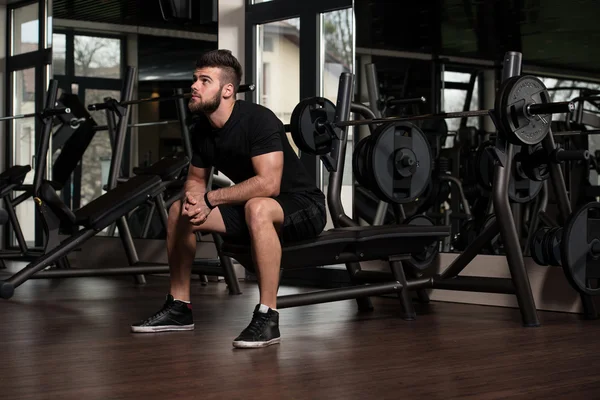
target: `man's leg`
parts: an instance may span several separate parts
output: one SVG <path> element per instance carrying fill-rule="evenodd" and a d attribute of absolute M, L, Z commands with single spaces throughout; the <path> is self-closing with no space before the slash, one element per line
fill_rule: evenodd
<path fill-rule="evenodd" d="M 257 348 L 272 345 L 280 342 L 279 321 L 279 315 L 276 309 L 277 294 L 279 283 L 281 256 L 281 247 L 279 235 L 284 219 L 284 212 L 279 202 L 270 198 L 254 198 L 247 202 L 244 209 L 245 218 L 251 241 L 251 249 L 260 291 L 260 304 L 256 306 L 253 318 L 248 326 L 233 342 L 233 347 L 244 348 Z"/>
<path fill-rule="evenodd" d="M 204 224 L 197 226 L 193 226 L 189 221 L 189 217 L 181 215 L 181 201 L 176 201 L 170 208 L 168 217 L 167 244 L 168 260 L 170 268 L 170 293 L 176 299 L 184 301 L 189 301 L 190 297 L 190 289 L 191 269 L 192 263 L 195 257 L 196 245 L 196 239 L 195 232 L 198 231 L 204 232 L 225 233 L 225 226 L 220 212 L 218 207 L 212 210 Z"/>
<path fill-rule="evenodd" d="M 260 303 L 274 309 L 276 308 L 277 292 L 279 284 L 281 253 L 281 245 L 278 233 L 284 220 L 284 212 L 280 204 L 276 201 L 270 198 L 254 198 L 247 202 L 245 208 L 245 216 L 251 239 L 253 260 L 255 265 L 259 284 L 260 296 Z"/>
<path fill-rule="evenodd" d="M 195 226 L 190 223 L 188 216 L 181 216 L 181 201 L 176 201 L 169 210 L 167 232 L 167 248 L 171 282 L 169 294 L 165 303 L 161 309 L 153 315 L 145 320 L 131 325 L 131 331 L 140 333 L 194 330 L 194 325 L 190 299 L 190 289 L 191 267 L 195 255 L 196 245 L 195 231 L 225 233 L 225 225 L 221 214 L 218 208 L 214 209 L 202 225 Z"/>

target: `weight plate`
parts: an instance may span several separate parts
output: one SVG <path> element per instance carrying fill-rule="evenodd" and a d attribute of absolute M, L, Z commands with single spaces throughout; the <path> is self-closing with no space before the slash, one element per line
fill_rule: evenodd
<path fill-rule="evenodd" d="M 474 162 L 476 174 L 477 182 L 482 189 L 487 192 L 491 191 L 493 182 L 493 174 L 494 164 L 492 156 L 487 149 L 491 149 L 494 145 L 491 141 L 486 141 L 480 145 L 475 153 L 475 158 Z"/>
<path fill-rule="evenodd" d="M 309 154 L 320 155 L 326 154 L 331 152 L 332 138 L 330 132 L 326 130 L 327 123 L 335 120 L 336 107 L 330 100 L 320 97 L 314 97 L 303 100 L 297 104 L 292 113 L 290 121 L 290 132 L 295 143 L 300 150 Z"/>
<path fill-rule="evenodd" d="M 516 145 L 531 145 L 540 143 L 549 132 L 552 118 L 551 114 L 537 115 L 528 114 L 527 107 L 532 104 L 550 103 L 550 98 L 547 89 L 541 80 L 535 77 L 526 75 L 513 77 L 504 82 L 497 96 L 494 111 L 500 126 L 498 127 L 506 136 L 509 142 Z"/>
<path fill-rule="evenodd" d="M 600 203 L 596 202 L 591 202 L 581 207 L 578 212 L 573 213 L 563 231 L 562 242 L 562 267 L 567 279 L 574 288 L 581 293 L 592 295 L 596 295 L 600 294 L 600 288 L 591 286 L 591 281 L 600 278 Z"/>
<path fill-rule="evenodd" d="M 561 266 L 561 252 L 562 254 L 561 248 L 563 228 L 557 228 L 554 232 L 549 242 L 551 246 L 549 253 L 550 259 L 548 260 L 550 265 L 558 267 Z"/>
<path fill-rule="evenodd" d="M 519 160 L 518 157 L 515 157 L 512 164 L 513 172 L 510 180 L 509 181 L 508 193 L 509 197 L 513 202 L 524 203 L 531 201 L 538 195 L 541 190 L 543 185 L 543 181 L 535 181 L 528 178 L 524 173 Z M 518 154 L 521 150 L 520 146 L 515 146 L 515 154 Z"/>
<path fill-rule="evenodd" d="M 353 172 L 358 183 L 363 187 L 368 188 L 369 186 L 365 169 L 365 150 L 367 146 L 370 136 L 368 136 L 359 141 L 359 142 L 356 146 L 353 153 L 352 164 Z"/>
<path fill-rule="evenodd" d="M 420 271 L 424 271 L 431 267 L 433 262 L 439 251 L 439 241 L 437 241 L 432 244 L 421 249 L 417 252 L 412 252 L 410 260 L 403 261 L 406 265 Z M 405 220 L 403 224 L 417 226 L 434 226 L 434 222 L 429 217 L 422 215 L 413 215 L 413 216 Z"/>
<path fill-rule="evenodd" d="M 430 146 L 424 134 L 416 125 L 405 122 L 397 122 L 379 126 L 372 135 L 367 161 L 371 171 L 373 180 L 373 185 L 383 195 L 382 199 L 394 203 L 410 203 L 419 197 L 425 190 L 430 180 L 432 169 L 432 158 Z"/>
<path fill-rule="evenodd" d="M 543 181 L 549 178 L 550 173 L 549 166 L 547 161 L 543 161 L 545 152 L 541 143 L 533 146 L 523 146 L 515 158 L 519 163 L 520 161 L 521 168 L 525 176 L 530 179 L 536 181 Z"/>
<path fill-rule="evenodd" d="M 532 239 L 530 246 L 530 253 L 535 263 L 541 266 L 546 266 L 547 262 L 544 258 L 543 246 L 543 242 L 546 234 L 549 230 L 548 226 L 537 230 Z"/>

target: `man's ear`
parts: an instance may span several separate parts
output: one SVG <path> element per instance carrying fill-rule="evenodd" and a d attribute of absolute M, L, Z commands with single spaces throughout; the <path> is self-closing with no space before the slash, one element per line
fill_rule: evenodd
<path fill-rule="evenodd" d="M 229 83 L 225 85 L 224 85 L 222 90 L 222 94 L 223 98 L 227 99 L 233 96 L 234 94 L 234 88 L 233 84 Z"/>

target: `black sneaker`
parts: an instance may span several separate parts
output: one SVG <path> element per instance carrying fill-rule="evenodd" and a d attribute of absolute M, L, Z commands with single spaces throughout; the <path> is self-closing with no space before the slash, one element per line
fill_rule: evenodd
<path fill-rule="evenodd" d="M 270 309 L 265 313 L 259 311 L 260 305 L 257 305 L 254 311 L 252 320 L 246 329 L 244 329 L 241 333 L 233 342 L 233 346 L 237 348 L 260 348 L 279 343 L 280 341 L 280 333 L 278 324 L 279 320 L 279 314 L 277 311 Z"/>
<path fill-rule="evenodd" d="M 173 297 L 169 294 L 162 309 L 149 318 L 141 322 L 131 325 L 131 331 L 137 333 L 167 332 L 168 331 L 185 331 L 194 329 L 193 317 L 191 304 L 186 303 L 179 301 L 175 301 Z"/>

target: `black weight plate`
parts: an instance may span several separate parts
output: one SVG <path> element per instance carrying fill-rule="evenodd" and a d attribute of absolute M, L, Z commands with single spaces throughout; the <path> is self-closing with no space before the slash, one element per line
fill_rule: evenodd
<path fill-rule="evenodd" d="M 432 167 L 432 157 L 430 145 L 426 137 L 416 125 L 405 122 L 397 122 L 379 126 L 373 134 L 369 164 L 372 168 L 373 184 L 384 195 L 383 199 L 393 203 L 409 203 L 415 200 L 425 191 L 431 177 Z M 395 153 L 402 148 L 408 148 L 414 153 L 416 160 L 414 171 L 411 177 L 403 178 L 395 172 Z M 405 190 L 401 188 L 406 179 L 410 179 L 410 187 Z"/>
<path fill-rule="evenodd" d="M 600 235 L 590 228 L 592 223 L 596 229 L 599 222 L 596 215 L 600 210 L 600 203 L 596 202 L 590 202 L 580 208 L 577 212 L 573 213 L 563 231 L 562 244 L 562 267 L 566 277 L 569 282 L 575 289 L 581 293 L 592 295 L 596 295 L 600 294 L 600 288 L 594 288 L 589 286 L 588 279 L 598 277 L 600 269 L 600 261 L 590 255 L 590 247 L 593 241 L 600 239 Z"/>
<path fill-rule="evenodd" d="M 315 137 L 320 133 L 317 127 L 318 121 L 323 122 L 334 122 L 336 109 L 334 104 L 330 100 L 320 97 L 311 97 L 303 100 L 297 104 L 292 113 L 290 120 L 290 132 L 295 143 L 300 150 L 309 154 L 320 155 L 331 152 L 331 141 L 328 145 L 318 146 L 315 142 Z"/>
<path fill-rule="evenodd" d="M 525 75 L 510 78 L 504 82 L 496 100 L 495 107 L 495 113 L 500 125 L 499 129 L 505 133 L 508 141 L 513 144 L 520 145 L 524 144 L 529 145 L 540 143 L 549 132 L 552 117 L 550 114 L 540 115 L 530 115 L 525 111 L 528 105 L 535 104 L 548 103 L 550 99 L 547 89 L 541 80 L 532 76 Z"/>
<path fill-rule="evenodd" d="M 540 144 L 533 146 L 523 146 L 521 150 L 518 154 L 518 160 L 520 161 L 522 170 L 527 177 L 535 181 L 543 181 L 548 179 L 550 172 L 548 163 L 539 163 L 537 155 L 540 152 L 544 152 L 542 145 Z"/>
<path fill-rule="evenodd" d="M 487 151 L 495 145 L 490 141 L 486 141 L 480 145 L 475 153 L 475 158 L 474 162 L 476 175 L 476 180 L 481 189 L 487 192 L 491 191 L 493 182 L 493 172 L 494 164 L 492 155 Z"/>
<path fill-rule="evenodd" d="M 512 164 L 513 173 L 509 181 L 508 193 L 509 197 L 513 202 L 524 203 L 531 201 L 538 195 L 541 190 L 543 185 L 543 181 L 535 181 L 528 178 L 524 178 L 517 172 L 519 167 L 517 158 L 515 157 Z M 515 146 L 515 155 L 520 151 L 520 146 Z"/>
<path fill-rule="evenodd" d="M 556 267 L 561 266 L 561 244 L 562 240 L 563 228 L 558 228 L 554 231 L 550 241 L 551 248 L 549 252 L 550 257 L 549 264 Z"/>
<path fill-rule="evenodd" d="M 542 248 L 543 258 L 545 261 L 546 265 L 553 265 L 552 260 L 552 255 L 553 249 L 552 251 L 553 238 L 555 234 L 558 229 L 557 227 L 553 227 L 548 230 L 544 236 L 542 244 Z"/>
<path fill-rule="evenodd" d="M 356 179 L 359 184 L 364 187 L 368 189 L 369 183 L 366 177 L 365 165 L 365 156 L 366 158 L 365 150 L 367 146 L 367 143 L 371 136 L 368 136 L 359 141 L 359 142 L 356 146 L 353 153 L 352 164 L 353 171 Z"/>
<path fill-rule="evenodd" d="M 530 246 L 530 253 L 535 263 L 541 266 L 546 266 L 548 262 L 544 259 L 543 244 L 545 235 L 549 230 L 548 226 L 537 230 L 532 239 Z"/>
<path fill-rule="evenodd" d="M 420 271 L 424 271 L 431 267 L 433 262 L 439 251 L 439 241 L 436 241 L 431 245 L 412 253 L 410 260 L 403 261 L 406 265 Z M 434 226 L 434 222 L 429 217 L 422 215 L 414 215 L 403 222 L 404 225 L 425 226 Z"/>

